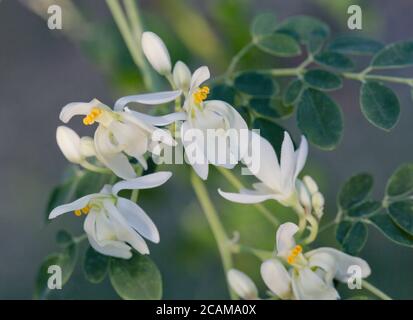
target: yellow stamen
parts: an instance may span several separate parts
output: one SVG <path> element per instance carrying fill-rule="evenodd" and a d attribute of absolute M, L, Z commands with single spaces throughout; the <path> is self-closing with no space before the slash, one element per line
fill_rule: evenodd
<path fill-rule="evenodd" d="M 290 264 L 293 264 L 295 261 L 297 257 L 302 251 L 303 250 L 302 246 L 298 245 L 297 244 L 293 250 L 292 249 L 290 254 L 287 258 L 287 262 Z"/>
<path fill-rule="evenodd" d="M 92 125 L 95 121 L 97 117 L 101 115 L 102 111 L 102 110 L 96 107 L 95 107 L 93 108 L 92 108 L 89 114 L 83 118 L 83 121 L 84 125 Z"/>
<path fill-rule="evenodd" d="M 81 210 L 76 210 L 75 209 L 74 214 L 79 217 L 79 215 L 80 217 L 82 213 Z"/>
<path fill-rule="evenodd" d="M 210 91 L 209 87 L 205 86 L 202 86 L 204 87 L 198 89 L 194 94 L 193 92 L 193 98 L 194 96 L 195 103 L 199 104 L 206 99 Z"/>
<path fill-rule="evenodd" d="M 88 204 L 87 206 L 81 209 L 84 214 L 88 214 L 90 210 L 90 206 Z"/>

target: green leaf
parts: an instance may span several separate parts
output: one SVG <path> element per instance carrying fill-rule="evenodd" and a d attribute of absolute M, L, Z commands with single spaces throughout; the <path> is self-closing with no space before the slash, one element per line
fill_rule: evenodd
<path fill-rule="evenodd" d="M 301 50 L 300 46 L 294 38 L 288 35 L 280 33 L 274 33 L 268 35 L 257 38 L 255 41 L 256 46 L 261 50 L 272 55 L 282 57 L 291 57 L 296 56 L 301 54 Z"/>
<path fill-rule="evenodd" d="M 253 21 L 251 25 L 251 29 L 250 31 L 253 38 L 254 38 L 273 33 L 276 29 L 277 25 L 277 20 L 275 15 L 271 13 L 264 13 L 256 16 Z"/>
<path fill-rule="evenodd" d="M 413 199 L 408 199 L 410 200 L 406 200 L 395 202 L 390 204 L 388 208 L 388 212 L 394 223 L 398 225 L 402 229 L 409 234 L 413 236 Z"/>
<path fill-rule="evenodd" d="M 248 94 L 252 96 L 262 97 L 266 97 L 271 96 L 277 94 L 278 88 L 276 84 L 270 76 L 265 74 L 254 71 L 247 71 L 249 72 L 244 72 L 240 74 L 235 78 L 234 83 L 235 88 L 240 91 L 244 93 Z"/>
<path fill-rule="evenodd" d="M 328 91 L 330 90 L 334 90 L 338 89 L 342 87 L 342 81 L 340 77 L 335 74 L 325 70 L 319 69 L 313 69 L 308 71 L 304 75 L 304 80 L 308 85 L 317 89 Z"/>
<path fill-rule="evenodd" d="M 368 121 L 379 128 L 385 130 L 390 130 L 395 126 L 399 118 L 400 111 L 400 107 L 398 99 L 394 92 L 389 88 L 378 82 L 374 81 L 368 81 L 362 84 L 360 96 L 361 110 Z"/>
<path fill-rule="evenodd" d="M 336 52 L 334 52 L 327 51 L 316 55 L 314 58 L 317 63 L 325 66 L 339 70 L 351 70 L 354 66 L 354 64 L 352 60 L 344 55 Z"/>
<path fill-rule="evenodd" d="M 220 84 L 213 87 L 208 97 L 209 100 L 222 100 L 232 105 L 234 105 L 236 92 L 234 88 L 230 86 L 224 84 Z"/>
<path fill-rule="evenodd" d="M 361 250 L 364 246 L 366 242 L 368 234 L 368 230 L 366 225 L 361 222 L 355 222 L 357 223 L 352 223 L 350 227 L 345 226 L 346 230 L 345 235 L 342 229 L 341 234 L 339 238 L 336 233 L 336 238 L 342 240 L 340 243 L 342 247 L 345 252 L 351 255 L 357 255 Z M 339 233 L 340 224 L 337 230 Z"/>
<path fill-rule="evenodd" d="M 293 79 L 288 85 L 284 93 L 283 97 L 283 101 L 285 105 L 295 105 L 305 87 L 303 82 L 299 79 Z"/>
<path fill-rule="evenodd" d="M 86 252 L 83 263 L 83 268 L 86 279 L 90 282 L 96 284 L 102 282 L 106 276 L 108 270 L 109 262 L 109 257 L 101 254 L 97 252 L 91 247 L 89 247 Z"/>
<path fill-rule="evenodd" d="M 373 178 L 370 174 L 366 173 L 362 173 L 351 177 L 349 180 L 347 180 L 341 189 L 338 196 L 338 203 L 341 209 L 348 210 L 357 205 L 363 202 L 369 195 L 372 189 L 373 185 Z"/>
<path fill-rule="evenodd" d="M 286 130 L 282 127 L 276 123 L 270 120 L 262 118 L 256 118 L 253 123 L 252 128 L 260 130 L 260 135 L 269 141 L 273 147 L 277 154 L 280 154 L 281 147 L 284 137 L 284 133 Z"/>
<path fill-rule="evenodd" d="M 129 300 L 135 299 L 138 300 L 159 300 L 162 296 L 162 281 L 160 271 L 148 256 L 134 253 L 131 259 L 119 259 L 111 258 L 109 266 L 109 274 L 112 285 L 115 290 L 121 298 Z"/>
<path fill-rule="evenodd" d="M 398 196 L 407 195 L 413 191 L 413 163 L 408 163 L 410 164 L 405 164 L 399 167 L 393 174 L 390 178 L 387 184 L 386 191 L 386 195 L 390 197 L 394 197 Z"/>
<path fill-rule="evenodd" d="M 381 43 L 375 40 L 364 37 L 349 35 L 344 35 L 338 37 L 329 43 L 328 50 L 344 54 L 363 55 L 373 55 L 384 47 Z"/>
<path fill-rule="evenodd" d="M 271 98 L 254 98 L 249 101 L 249 104 L 251 108 L 261 115 L 273 118 L 280 118 L 285 117 L 289 115 L 293 112 L 293 107 L 284 105 L 281 99 L 277 97 L 273 97 Z"/>
<path fill-rule="evenodd" d="M 297 118 L 298 126 L 307 137 L 309 141 L 321 148 L 329 150 L 334 149 L 339 142 L 341 138 L 343 127 L 343 122 L 341 110 L 337 104 L 323 92 L 308 87 L 302 94 L 298 103 Z"/>
<path fill-rule="evenodd" d="M 378 214 L 368 218 L 373 224 L 376 227 L 389 239 L 401 245 L 413 247 L 413 237 L 399 228 L 387 214 Z"/>
<path fill-rule="evenodd" d="M 387 46 L 381 50 L 373 57 L 371 65 L 375 68 L 395 68 L 404 67 L 408 66 L 413 65 L 413 41 L 405 41 L 401 42 L 398 42 Z"/>
<path fill-rule="evenodd" d="M 36 279 L 34 294 L 34 299 L 46 299 L 50 291 L 47 283 L 49 279 L 52 274 L 48 272 L 49 266 L 56 265 L 60 267 L 62 272 L 62 286 L 64 286 L 70 278 L 74 270 L 76 264 L 77 258 L 77 244 L 73 242 L 64 249 L 61 253 L 54 253 L 50 255 L 44 260 L 39 269 Z"/>
<path fill-rule="evenodd" d="M 353 224 L 352 222 L 348 221 L 342 221 L 337 225 L 336 232 L 336 239 L 338 243 L 342 244 L 349 231 Z"/>
<path fill-rule="evenodd" d="M 307 46 L 308 50 L 312 53 L 316 53 L 320 50 L 323 43 L 326 40 L 330 33 L 330 29 L 326 24 L 319 20 L 312 17 L 306 16 L 295 16 L 287 19 L 277 27 L 277 32 L 285 33 L 293 37 L 298 41 L 303 44 Z"/>
<path fill-rule="evenodd" d="M 358 218 L 365 217 L 369 216 L 378 212 L 382 207 L 380 202 L 372 200 L 368 200 L 352 207 L 348 210 L 347 215 L 350 217 Z"/>
<path fill-rule="evenodd" d="M 245 106 L 241 106 L 236 108 L 239 113 L 246 122 L 249 128 L 251 126 L 252 118 L 252 117 L 250 113 L 250 108 L 249 108 Z"/>

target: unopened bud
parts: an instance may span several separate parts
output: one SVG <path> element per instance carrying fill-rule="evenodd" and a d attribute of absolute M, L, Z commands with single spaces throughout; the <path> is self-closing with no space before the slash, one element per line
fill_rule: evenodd
<path fill-rule="evenodd" d="M 303 181 L 304 183 L 311 195 L 314 195 L 319 189 L 317 184 L 312 177 L 308 176 L 304 176 L 303 179 Z"/>
<path fill-rule="evenodd" d="M 253 300 L 258 298 L 258 291 L 256 286 L 252 280 L 244 273 L 240 271 L 235 269 L 228 270 L 227 276 L 230 287 L 234 290 L 237 295 L 243 299 L 248 300 Z"/>
<path fill-rule="evenodd" d="M 188 91 L 190 86 L 191 78 L 191 73 L 189 69 L 186 64 L 180 61 L 178 61 L 175 65 L 173 71 L 173 79 L 174 83 L 178 89 L 180 89 L 183 91 Z"/>
<path fill-rule="evenodd" d="M 302 206 L 311 210 L 312 203 L 311 202 L 311 196 L 308 190 L 302 181 L 298 180 L 297 179 L 296 184 L 297 190 L 299 198 L 299 200 Z"/>
<path fill-rule="evenodd" d="M 323 195 L 319 192 L 316 192 L 312 197 L 312 203 L 315 214 L 319 220 L 322 216 L 324 212 L 324 208 L 325 200 Z"/>

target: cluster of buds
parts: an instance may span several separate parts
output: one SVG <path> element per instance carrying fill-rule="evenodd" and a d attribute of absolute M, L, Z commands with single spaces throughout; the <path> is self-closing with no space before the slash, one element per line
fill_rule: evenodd
<path fill-rule="evenodd" d="M 305 176 L 301 181 L 297 179 L 297 189 L 299 197 L 299 201 L 304 208 L 306 212 L 310 214 L 313 212 L 319 221 L 324 213 L 324 206 L 325 202 L 324 197 L 319 191 L 317 183 L 309 176 Z"/>

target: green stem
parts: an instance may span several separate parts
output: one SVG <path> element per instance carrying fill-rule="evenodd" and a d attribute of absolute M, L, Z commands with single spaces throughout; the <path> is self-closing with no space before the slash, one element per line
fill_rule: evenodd
<path fill-rule="evenodd" d="M 155 89 L 155 82 L 152 76 L 152 73 L 148 66 L 140 49 L 140 34 L 134 36 L 131 31 L 124 13 L 121 6 L 117 0 L 106 0 L 108 6 L 124 41 L 131 55 L 134 62 L 141 71 L 143 76 L 144 82 L 147 89 Z M 142 30 L 139 17 L 138 10 L 135 3 L 132 1 L 125 1 L 125 7 L 127 4 L 128 15 L 131 20 L 133 19 L 132 26 L 135 33 L 141 32 Z"/>
<path fill-rule="evenodd" d="M 371 74 L 365 74 L 364 72 L 356 73 L 350 73 L 344 72 L 346 73 L 342 73 L 342 76 L 349 79 L 356 80 L 363 82 L 366 80 L 375 80 L 388 82 L 404 84 L 411 86 L 413 86 L 413 79 L 409 78 L 396 77 L 392 76 L 375 75 Z"/>
<path fill-rule="evenodd" d="M 216 168 L 233 187 L 239 190 L 239 189 L 243 189 L 244 187 L 240 180 L 229 170 L 222 167 L 217 166 Z M 254 204 L 255 208 L 267 219 L 275 226 L 273 227 L 278 227 L 280 224 L 277 218 L 263 205 L 259 203 L 258 204 Z"/>
<path fill-rule="evenodd" d="M 232 244 L 231 247 L 231 251 L 236 254 L 241 253 L 247 253 L 255 256 L 262 261 L 263 261 L 267 260 L 273 257 L 273 252 L 271 251 L 263 250 L 249 247 L 244 245 L 238 244 Z"/>
<path fill-rule="evenodd" d="M 392 300 L 392 298 L 365 280 L 363 280 L 362 283 L 363 288 L 367 290 L 372 293 L 378 297 L 383 300 Z"/>
<path fill-rule="evenodd" d="M 229 240 L 224 228 L 209 196 L 206 188 L 202 180 L 192 170 L 191 175 L 191 182 L 199 202 L 209 224 L 217 244 L 226 277 L 227 273 L 232 267 L 233 263 L 231 253 L 229 249 Z M 228 287 L 231 299 L 237 299 L 235 294 L 230 287 Z"/>
<path fill-rule="evenodd" d="M 240 60 L 248 53 L 250 49 L 254 47 L 254 43 L 252 42 L 250 42 L 241 49 L 232 59 L 224 75 L 225 75 L 225 78 L 229 78 L 229 77 L 235 70 Z"/>
<path fill-rule="evenodd" d="M 73 238 L 73 241 L 77 244 L 78 244 L 87 239 L 87 234 L 85 234 L 87 233 L 83 234 L 77 237 Z"/>
<path fill-rule="evenodd" d="M 80 164 L 82 167 L 90 171 L 107 174 L 111 173 L 111 171 L 109 169 L 97 166 L 85 160 L 80 163 Z"/>
<path fill-rule="evenodd" d="M 311 243 L 316 239 L 318 232 L 318 222 L 314 216 L 310 214 L 307 214 L 306 216 L 306 220 L 310 223 L 311 227 L 311 229 L 310 233 L 307 238 L 303 241 L 303 244 L 307 245 Z"/>
<path fill-rule="evenodd" d="M 331 227 L 337 224 L 336 220 L 332 220 L 334 221 L 331 221 L 327 223 L 321 227 L 320 228 L 318 233 L 320 234 L 321 233 L 325 231 Z"/>

